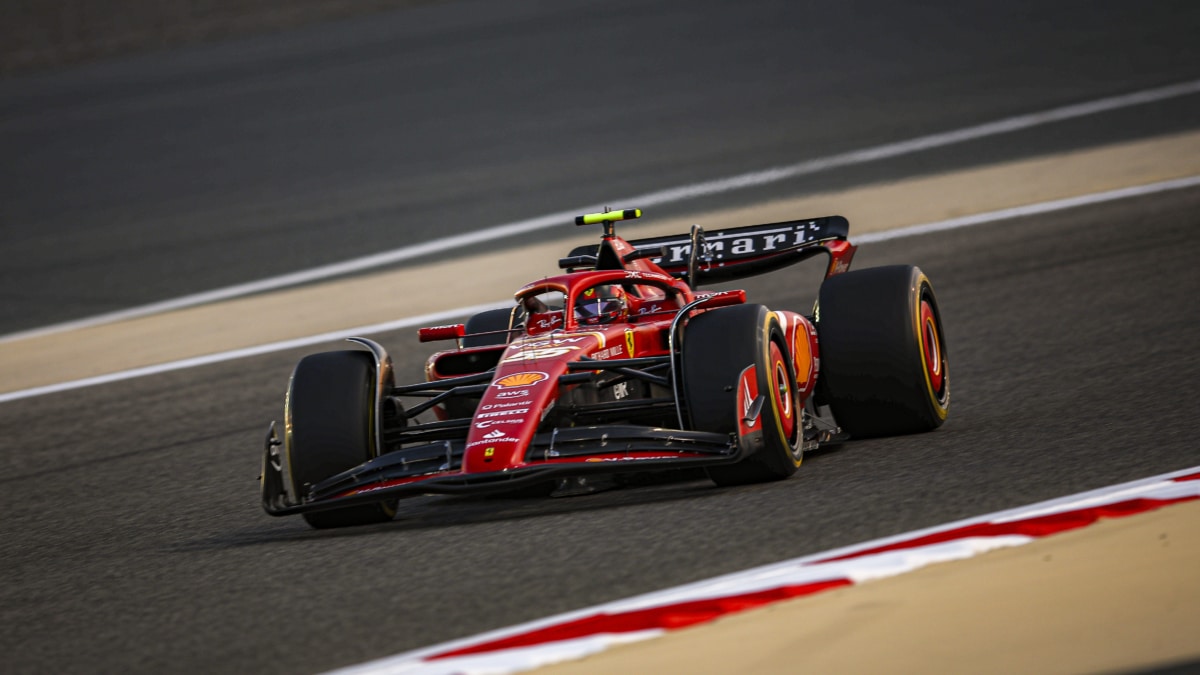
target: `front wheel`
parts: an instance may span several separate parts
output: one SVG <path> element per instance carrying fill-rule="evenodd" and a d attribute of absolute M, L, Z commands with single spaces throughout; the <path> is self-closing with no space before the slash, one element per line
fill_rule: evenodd
<path fill-rule="evenodd" d="M 941 425 L 947 417 L 950 397 L 950 381 L 947 352 L 940 311 L 930 281 L 918 267 L 897 265 L 871 268 L 836 275 L 825 280 L 820 290 L 817 318 L 821 363 L 819 377 L 820 386 L 837 422 L 850 436 L 867 437 L 930 431 Z"/>
<path fill-rule="evenodd" d="M 378 408 L 375 401 L 377 384 L 374 356 L 364 351 L 334 351 L 305 356 L 296 367 L 291 380 L 285 406 L 286 447 L 294 495 L 303 496 L 310 486 L 376 457 L 374 425 Z M 368 524 L 390 521 L 395 515 L 394 503 L 377 503 L 302 514 L 309 525 L 319 529 Z"/>
<path fill-rule="evenodd" d="M 739 412 L 737 402 L 739 380 L 746 367 L 754 367 L 756 390 L 766 398 L 761 410 L 761 444 L 739 463 L 708 468 L 709 477 L 719 485 L 738 485 L 784 479 L 795 473 L 802 460 L 802 425 L 795 377 L 783 331 L 775 314 L 762 305 L 741 305 L 707 311 L 691 319 L 684 332 L 681 359 L 684 395 L 692 429 L 728 433 L 737 432 Z"/>

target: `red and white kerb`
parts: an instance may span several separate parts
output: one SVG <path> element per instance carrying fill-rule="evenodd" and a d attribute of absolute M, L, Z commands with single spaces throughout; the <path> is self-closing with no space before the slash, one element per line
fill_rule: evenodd
<path fill-rule="evenodd" d="M 711 621 L 722 616 L 830 589 L 903 574 L 934 563 L 965 559 L 993 549 L 1022 545 L 1046 536 L 1090 526 L 1102 518 L 1121 518 L 1200 498 L 1200 466 L 1176 472 L 808 556 L 606 604 L 434 646 L 336 671 L 340 675 L 515 673 L 604 651 L 614 645 L 654 638 L 674 630 Z"/>

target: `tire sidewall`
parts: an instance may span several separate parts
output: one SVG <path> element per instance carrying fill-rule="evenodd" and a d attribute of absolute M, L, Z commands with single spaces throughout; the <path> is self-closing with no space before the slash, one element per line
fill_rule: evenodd
<path fill-rule="evenodd" d="M 293 494 L 301 499 L 307 487 L 378 456 L 374 430 L 379 408 L 376 398 L 377 376 L 374 358 L 369 352 L 348 350 L 315 354 L 303 358 L 293 373 L 285 402 L 285 454 Z M 304 513 L 304 519 L 313 527 L 322 528 L 374 523 L 390 520 L 396 511 L 393 503 L 381 502 L 332 510 Z"/>
<path fill-rule="evenodd" d="M 828 404 L 840 426 L 854 437 L 883 436 L 933 430 L 946 420 L 949 407 L 950 373 L 941 313 L 929 278 L 916 266 L 896 265 L 852 271 L 831 277 L 822 284 L 816 315 L 821 361 L 818 376 L 819 402 Z M 935 392 L 930 370 L 934 362 L 940 367 L 942 387 Z M 922 304 L 929 307 L 929 322 L 922 321 Z M 932 359 L 926 346 L 937 347 Z"/>

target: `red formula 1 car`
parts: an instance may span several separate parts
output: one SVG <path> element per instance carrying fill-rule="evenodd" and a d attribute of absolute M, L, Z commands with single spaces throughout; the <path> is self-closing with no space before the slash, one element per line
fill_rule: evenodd
<path fill-rule="evenodd" d="M 929 431 L 943 423 L 949 406 L 949 376 L 940 314 L 930 281 L 914 266 L 887 266 L 847 272 L 856 247 L 847 240 L 849 222 L 837 216 L 703 232 L 694 225 L 690 235 L 626 241 L 616 235 L 614 222 L 641 216 L 638 210 L 581 215 L 576 224 L 603 226 L 600 244 L 576 249 L 558 262 L 564 273 L 533 282 L 517 290 L 515 307 L 481 313 L 462 324 L 420 329 L 421 340 L 457 340 L 457 346 L 428 358 L 425 383 L 396 385 L 388 352 L 372 340 L 352 338 L 362 349 L 310 354 L 295 367 L 286 398 L 282 436 L 273 422 L 264 447 L 262 505 L 272 515 L 300 514 L 318 529 L 390 520 L 398 498 L 409 495 L 508 492 L 527 495 L 566 492 L 593 478 L 699 466 L 720 486 L 784 479 L 798 470 L 804 451 L 850 438 Z M 779 269 L 823 253 L 829 261 L 812 316 L 746 303 L 745 291 L 700 291 L 697 287 Z"/>

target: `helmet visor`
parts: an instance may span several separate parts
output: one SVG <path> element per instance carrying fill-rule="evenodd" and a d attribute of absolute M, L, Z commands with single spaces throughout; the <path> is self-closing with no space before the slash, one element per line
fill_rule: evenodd
<path fill-rule="evenodd" d="M 585 320 L 612 316 L 620 313 L 623 304 L 621 300 L 617 298 L 596 298 L 594 299 L 580 299 L 576 306 L 576 314 L 579 319 Z"/>

